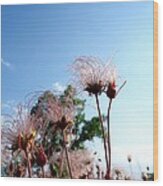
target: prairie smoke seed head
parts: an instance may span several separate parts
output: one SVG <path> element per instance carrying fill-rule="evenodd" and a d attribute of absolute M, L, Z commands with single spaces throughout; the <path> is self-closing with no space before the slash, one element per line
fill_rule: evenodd
<path fill-rule="evenodd" d="M 24 150 L 26 150 L 32 148 L 34 140 L 36 136 L 35 124 L 37 123 L 35 118 L 32 116 L 25 110 L 21 107 L 19 105 L 17 113 L 12 117 L 13 116 L 6 116 L 4 121 L 4 125 L 2 125 L 2 143 L 4 147 L 6 146 L 10 148 L 12 151 L 12 153 L 19 149 Z"/>
<path fill-rule="evenodd" d="M 61 100 L 57 99 L 53 100 L 48 103 L 49 105 L 48 109 L 47 110 L 47 114 L 49 121 L 53 122 L 56 127 L 62 130 L 63 130 L 69 126 L 73 124 L 73 122 L 75 115 L 75 107 L 72 101 L 68 99 L 65 98 L 64 103 Z"/>
<path fill-rule="evenodd" d="M 101 94 L 104 88 L 104 76 L 105 74 L 103 72 L 104 66 L 101 60 L 98 58 L 90 56 L 82 56 L 77 58 L 72 66 L 72 68 L 74 75 L 74 81 L 75 81 L 77 86 L 78 86 L 83 90 L 88 92 L 90 94 L 88 95 L 97 94 Z"/>
<path fill-rule="evenodd" d="M 88 92 L 89 92 L 90 96 L 92 94 L 98 95 L 96 94 L 101 94 L 104 86 L 101 80 L 100 79 L 98 83 L 90 84 L 88 83 L 86 88 L 84 90 Z"/>

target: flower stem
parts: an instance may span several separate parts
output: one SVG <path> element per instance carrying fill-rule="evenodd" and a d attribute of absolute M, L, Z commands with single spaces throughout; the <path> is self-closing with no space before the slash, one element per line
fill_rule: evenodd
<path fill-rule="evenodd" d="M 62 149 L 60 162 L 59 165 L 59 178 L 61 178 L 63 170 L 63 159 L 64 153 L 64 149 Z"/>
<path fill-rule="evenodd" d="M 72 173 L 71 165 L 70 162 L 68 150 L 66 144 L 64 132 L 63 130 L 63 142 L 65 150 L 65 152 L 67 163 L 69 174 L 70 178 L 72 179 L 73 178 Z"/>
<path fill-rule="evenodd" d="M 116 96 L 118 95 L 121 90 L 125 85 L 127 82 L 128 81 L 124 81 L 122 85 L 121 85 L 117 91 Z"/>
<path fill-rule="evenodd" d="M 133 174 L 132 165 L 130 161 L 129 163 L 130 175 L 131 179 L 135 179 L 133 178 Z"/>
<path fill-rule="evenodd" d="M 107 117 L 108 131 L 108 147 L 109 161 L 109 166 L 107 176 L 109 180 L 111 177 L 111 141 L 110 126 L 110 113 L 111 109 L 112 99 L 110 99 L 108 109 Z"/>
<path fill-rule="evenodd" d="M 32 177 L 32 173 L 31 162 L 29 158 L 28 152 L 29 151 L 25 150 L 25 154 L 27 159 L 27 163 L 28 173 L 28 177 L 31 178 Z"/>
<path fill-rule="evenodd" d="M 105 135 L 105 131 L 102 117 L 100 107 L 98 96 L 99 95 L 95 94 L 96 102 L 97 109 L 99 117 L 99 118 L 101 125 L 102 132 L 104 144 L 105 158 L 106 162 L 106 166 L 107 170 L 109 169 L 109 165 L 107 153 L 107 148 Z"/>
<path fill-rule="evenodd" d="M 41 167 L 42 171 L 42 175 L 44 179 L 45 177 L 45 175 L 44 166 Z"/>

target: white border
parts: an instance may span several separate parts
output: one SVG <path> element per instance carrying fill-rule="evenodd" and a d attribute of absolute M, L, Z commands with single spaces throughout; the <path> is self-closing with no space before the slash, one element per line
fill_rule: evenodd
<path fill-rule="evenodd" d="M 70 180 L 48 179 L 36 179 L 38 178 L 33 179 L 23 178 L 24 179 L 16 178 L 0 178 L 0 185 L 5 186 L 9 186 L 14 185 L 19 186 L 33 186 L 31 185 L 40 186 L 44 186 L 48 184 L 56 186 L 67 186 L 71 184 L 71 186 L 91 186 L 89 185 L 96 186 L 106 186 L 114 184 L 115 186 L 128 185 L 132 184 L 133 186 L 136 185 L 158 185 L 162 186 L 163 184 L 163 172 L 162 168 L 163 166 L 163 162 L 161 157 L 163 157 L 163 147 L 162 149 L 163 143 L 162 145 L 163 139 L 163 114 L 160 113 L 163 111 L 163 83 L 161 82 L 163 79 L 163 52 L 160 51 L 163 50 L 162 44 L 163 42 L 163 38 L 161 33 L 163 32 L 163 0 L 158 0 L 159 6 L 159 59 L 159 110 L 160 112 L 159 117 L 159 180 L 155 182 L 125 181 L 116 181 L 86 180 Z M 36 4 L 49 3 L 73 2 L 105 2 L 112 1 L 110 2 L 117 1 L 125 1 L 123 0 L 97 0 L 99 1 L 93 0 L 81 0 L 83 1 L 77 0 L 11 0 L 1 0 L 0 4 L 27 4 L 32 3 Z M 133 0 L 128 0 L 131 1 L 135 1 Z M 0 25 L 1 27 L 1 23 L 0 21 Z"/>

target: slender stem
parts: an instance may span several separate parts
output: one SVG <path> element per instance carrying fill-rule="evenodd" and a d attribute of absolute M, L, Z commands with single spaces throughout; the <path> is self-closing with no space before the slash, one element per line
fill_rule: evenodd
<path fill-rule="evenodd" d="M 61 178 L 63 170 L 63 159 L 64 153 L 64 149 L 62 149 L 60 162 L 59 163 L 59 178 Z"/>
<path fill-rule="evenodd" d="M 110 113 L 111 109 L 112 99 L 110 99 L 109 104 L 107 116 L 108 131 L 108 147 L 109 161 L 108 177 L 109 180 L 111 177 L 111 157 L 112 159 L 111 154 L 111 139 L 110 124 Z"/>
<path fill-rule="evenodd" d="M 43 179 L 45 177 L 44 166 L 41 167 L 42 171 Z"/>
<path fill-rule="evenodd" d="M 13 177 L 13 175 L 14 169 L 12 161 L 11 162 L 9 166 L 9 177 Z"/>
<path fill-rule="evenodd" d="M 68 150 L 66 144 L 64 132 L 63 130 L 63 142 L 65 150 L 65 152 L 67 163 L 69 174 L 70 178 L 72 179 L 73 178 L 72 173 L 71 165 L 70 162 Z"/>
<path fill-rule="evenodd" d="M 129 163 L 130 173 L 131 179 L 135 179 L 133 177 L 132 165 L 130 161 Z"/>
<path fill-rule="evenodd" d="M 124 81 L 122 85 L 121 85 L 117 91 L 116 96 L 118 95 L 121 90 L 125 85 L 127 82 L 128 81 Z"/>
<path fill-rule="evenodd" d="M 107 147 L 105 135 L 105 131 L 102 117 L 100 107 L 98 96 L 97 94 L 95 95 L 96 101 L 97 109 L 99 117 L 99 118 L 101 125 L 102 132 L 104 144 L 105 158 L 106 162 L 106 166 L 107 170 L 109 169 L 109 165 L 107 153 Z"/>
<path fill-rule="evenodd" d="M 25 154 L 27 159 L 27 163 L 28 173 L 28 177 L 31 178 L 32 177 L 32 173 L 31 162 L 28 155 L 28 151 L 26 150 L 25 149 Z"/>

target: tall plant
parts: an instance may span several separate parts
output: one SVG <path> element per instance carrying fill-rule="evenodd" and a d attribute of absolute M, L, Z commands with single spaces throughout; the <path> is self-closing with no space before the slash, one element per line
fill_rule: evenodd
<path fill-rule="evenodd" d="M 117 88 L 116 81 L 118 76 L 117 75 L 115 65 L 114 67 L 111 63 L 107 64 L 104 64 L 101 59 L 95 57 L 89 56 L 81 56 L 76 59 L 73 64 L 72 67 L 73 74 L 75 78 L 74 79 L 79 88 L 83 90 L 88 92 L 90 96 L 94 96 L 96 101 L 96 105 L 103 136 L 104 151 L 105 155 L 106 167 L 106 173 L 105 178 L 107 179 L 111 179 L 111 143 L 110 124 L 110 116 L 112 101 L 117 95 L 122 88 L 126 83 L 126 81 L 123 83 L 121 87 L 117 90 L 115 89 Z M 110 99 L 107 114 L 107 126 L 108 130 L 107 133 L 108 139 L 107 141 L 105 135 L 104 122 L 102 118 L 101 109 L 101 108 L 99 100 L 99 96 L 103 93 L 105 93 L 108 98 Z"/>

